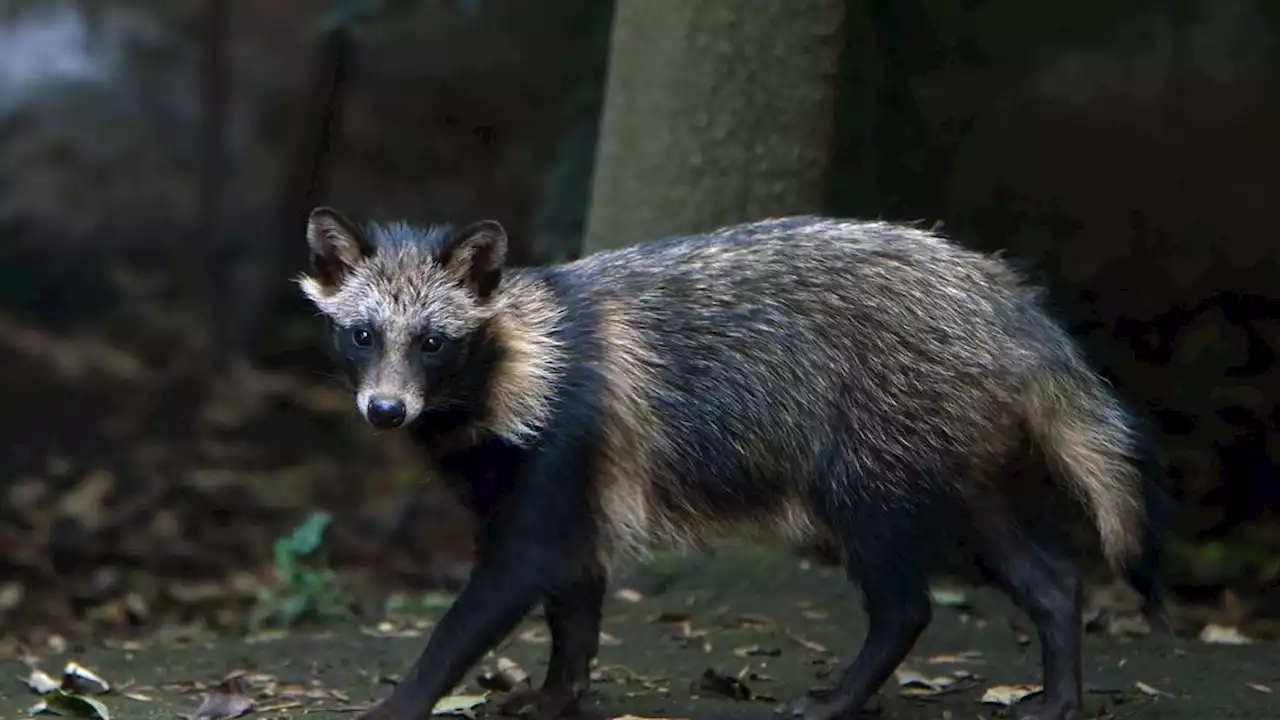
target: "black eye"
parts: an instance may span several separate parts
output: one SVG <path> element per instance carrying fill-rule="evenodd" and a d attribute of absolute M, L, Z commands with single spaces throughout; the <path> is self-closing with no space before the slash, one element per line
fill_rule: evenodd
<path fill-rule="evenodd" d="M 372 335 L 367 329 L 361 328 L 357 328 L 352 331 L 351 336 L 352 342 L 359 347 L 368 347 L 372 345 L 373 341 Z"/>
<path fill-rule="evenodd" d="M 422 343 L 422 348 L 423 352 L 430 354 L 438 352 L 444 344 L 443 339 L 440 335 L 433 334 L 427 336 Z"/>

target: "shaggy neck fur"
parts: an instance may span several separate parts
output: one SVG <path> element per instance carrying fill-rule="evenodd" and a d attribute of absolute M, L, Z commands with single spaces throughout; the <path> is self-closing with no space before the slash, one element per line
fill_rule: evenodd
<path fill-rule="evenodd" d="M 564 367 L 564 348 L 558 337 L 564 311 L 545 282 L 533 274 L 513 273 L 497 288 L 491 314 L 486 324 L 488 341 L 494 344 L 494 361 L 488 375 L 481 412 L 459 432 L 431 444 L 440 451 L 475 444 L 487 433 L 519 446 L 528 446 L 536 440 L 550 417 L 559 379 Z"/>

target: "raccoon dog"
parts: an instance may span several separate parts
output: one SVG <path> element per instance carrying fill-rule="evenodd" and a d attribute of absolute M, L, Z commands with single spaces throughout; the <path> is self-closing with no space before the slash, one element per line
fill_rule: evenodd
<path fill-rule="evenodd" d="M 507 269 L 505 230 L 489 219 L 458 228 L 386 224 L 358 227 L 330 208 L 316 208 L 308 221 L 311 270 L 298 279 L 303 292 L 330 322 L 334 352 L 354 387 L 357 410 L 376 429 L 404 428 L 426 451 L 481 520 L 476 563 L 464 590 L 433 631 L 424 651 L 392 693 L 363 717 L 396 720 L 419 719 L 541 601 L 553 642 L 545 684 L 506 705 L 548 719 L 574 710 L 588 688 L 609 567 L 653 548 L 695 548 L 726 534 L 832 544 L 862 592 L 871 627 L 861 649 L 825 697 L 784 703 L 778 712 L 810 720 L 856 714 L 902 660 L 932 617 L 926 579 L 941 548 L 956 548 L 1034 620 L 1041 646 L 1045 690 L 1024 716 L 1045 720 L 1075 720 L 1081 716 L 1081 579 L 1038 513 L 1047 497 L 1076 497 L 1089 514 L 1114 568 L 1149 567 L 1156 544 L 1147 509 L 1151 489 L 1133 421 L 1061 327 L 1042 310 L 1038 294 L 1007 264 L 911 226 L 810 217 L 772 219 L 605 252 L 553 267 Z M 1155 601 L 1154 575 L 1130 572 L 1137 587 Z"/>

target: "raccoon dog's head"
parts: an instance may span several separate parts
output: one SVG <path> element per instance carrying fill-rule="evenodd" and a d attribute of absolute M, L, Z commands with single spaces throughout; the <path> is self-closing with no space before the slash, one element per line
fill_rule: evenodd
<path fill-rule="evenodd" d="M 321 207 L 311 211 L 306 234 L 310 252 L 310 272 L 299 278 L 300 288 L 330 321 L 333 349 L 355 390 L 358 410 L 373 427 L 388 429 L 410 424 L 426 409 L 464 408 L 476 401 L 477 375 L 485 350 L 485 328 L 492 314 L 491 302 L 499 281 L 508 243 L 502 225 L 488 219 L 457 229 L 438 228 L 421 229 L 402 224 L 372 226 L 363 231 L 333 209 Z"/>

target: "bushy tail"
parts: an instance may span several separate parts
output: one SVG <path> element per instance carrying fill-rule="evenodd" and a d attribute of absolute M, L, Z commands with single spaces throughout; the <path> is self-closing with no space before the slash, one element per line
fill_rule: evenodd
<path fill-rule="evenodd" d="M 1142 611 L 1155 630 L 1167 633 L 1173 630 L 1170 618 L 1165 613 L 1164 590 L 1161 579 L 1163 567 L 1163 546 L 1162 535 L 1173 518 L 1176 507 L 1156 452 L 1152 435 L 1144 431 L 1140 436 L 1139 464 L 1143 477 L 1145 521 L 1141 552 L 1127 570 L 1127 577 L 1130 584 L 1144 599 Z"/>
<path fill-rule="evenodd" d="M 1055 471 L 1055 475 L 1069 483 L 1070 490 L 1088 507 L 1101 538 L 1102 549 L 1109 563 L 1117 572 L 1125 572 L 1142 552 L 1146 543 L 1145 483 L 1142 470 L 1137 461 L 1138 439 L 1128 414 L 1106 390 L 1101 379 L 1086 370 L 1074 368 L 1068 370 L 1046 372 L 1035 379 L 1027 393 L 1027 419 L 1031 432 Z"/>

